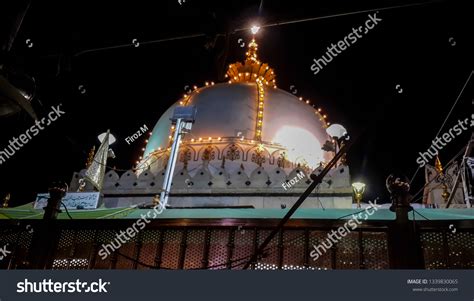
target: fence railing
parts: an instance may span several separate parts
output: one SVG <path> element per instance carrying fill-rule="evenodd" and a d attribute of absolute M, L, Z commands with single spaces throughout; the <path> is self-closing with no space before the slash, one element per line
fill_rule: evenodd
<path fill-rule="evenodd" d="M 38 220 L 4 221 L 0 222 L 0 247 L 5 246 L 9 253 L 0 261 L 0 269 L 46 268 L 51 269 L 241 269 L 279 220 L 264 219 L 207 220 L 171 219 L 152 221 L 133 238 L 121 244 L 105 258 L 99 251 L 107 244 L 111 244 L 120 230 L 124 230 L 133 223 L 129 220 L 56 220 L 47 222 Z M 326 240 L 328 233 L 343 225 L 343 220 L 291 220 L 270 243 L 260 258 L 250 267 L 254 269 L 284 269 L 288 270 L 305 269 L 381 269 L 400 268 L 399 257 L 399 241 L 403 234 L 395 221 L 365 221 L 356 229 L 337 242 L 316 260 L 309 255 L 314 246 Z M 404 246 L 413 250 L 412 268 L 441 269 L 474 269 L 474 223 L 470 221 L 455 222 L 451 221 L 417 221 L 410 224 L 416 236 L 416 244 Z M 449 231 L 449 224 L 454 224 L 456 231 Z"/>

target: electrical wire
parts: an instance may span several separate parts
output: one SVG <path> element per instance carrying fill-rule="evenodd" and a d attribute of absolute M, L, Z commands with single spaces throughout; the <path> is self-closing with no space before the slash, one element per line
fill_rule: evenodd
<path fill-rule="evenodd" d="M 73 219 L 68 210 L 66 206 L 62 200 L 62 197 L 60 201 L 61 204 L 64 208 L 68 216 L 71 220 Z M 42 196 L 38 196 L 38 198 L 43 199 L 47 199 L 49 202 L 50 197 Z M 66 184 L 65 183 L 66 187 L 66 191 L 68 191 L 69 190 L 69 186 Z"/>
<path fill-rule="evenodd" d="M 204 270 L 215 269 L 221 267 L 228 267 L 230 264 L 230 269 L 244 265 L 254 254 L 249 254 L 251 255 L 244 256 L 227 262 L 206 267 L 207 268 L 199 268 L 187 269 L 190 270 Z M 128 259 L 146 267 L 153 269 L 170 269 L 168 268 L 164 268 L 158 267 L 141 262 L 131 257 L 121 253 L 117 251 L 114 251 L 118 254 Z M 268 247 L 264 250 L 263 254 L 267 257 L 275 252 L 277 252 L 278 244 Z M 283 244 L 287 244 L 291 243 L 300 239 L 302 237 L 296 236 L 295 238 L 288 240 L 283 241 Z M 241 263 L 234 264 L 238 262 Z"/>
<path fill-rule="evenodd" d="M 246 256 L 224 263 L 206 267 L 207 268 L 198 268 L 186 269 L 189 270 L 204 270 L 213 269 L 221 267 L 225 267 L 229 266 L 229 263 L 231 269 L 238 266 L 245 264 L 247 259 L 248 259 L 253 256 L 251 255 L 253 254 Z M 136 259 L 122 253 L 118 251 L 115 251 L 115 253 L 129 260 L 148 268 L 153 269 L 158 269 L 175 270 L 171 268 L 169 268 L 159 267 L 142 262 Z M 244 261 L 234 266 L 233 263 L 241 261 Z"/>
<path fill-rule="evenodd" d="M 430 219 L 429 219 L 417 211 L 413 208 L 413 212 L 419 215 L 425 219 L 426 220 L 430 221 Z"/>
<path fill-rule="evenodd" d="M 441 0 L 434 0 L 436 1 L 431 1 L 402 5 L 376 8 L 336 14 L 323 16 L 278 22 L 263 25 L 259 26 L 262 28 L 293 24 L 305 22 L 325 19 L 346 16 L 353 15 L 370 12 L 389 10 L 401 8 L 411 7 L 418 6 L 440 2 L 444 2 Z M 174 41 L 193 38 L 204 37 L 207 35 L 204 33 L 197 33 L 188 35 L 154 40 L 148 41 L 140 42 L 140 45 L 154 44 L 163 42 Z M 124 44 L 84 50 L 77 53 L 72 56 L 76 57 L 80 56 L 84 54 L 103 51 L 108 50 L 124 48 L 129 48 L 135 45 L 132 43 L 127 43 L 129 44 Z M 230 30 L 230 34 L 234 34 L 243 31 L 247 31 L 251 29 L 250 27 L 244 27 L 242 28 L 238 28 L 231 31 Z M 221 36 L 225 36 L 228 34 L 219 33 L 214 36 L 218 37 Z"/>
<path fill-rule="evenodd" d="M 465 146 L 445 165 L 445 169 L 448 169 L 451 165 L 455 163 L 455 161 L 460 155 L 464 153 L 464 151 L 467 146 Z M 436 177 L 435 177 L 432 179 L 427 183 L 418 191 L 412 196 L 412 198 L 416 198 L 420 192 L 421 192 L 430 184 L 435 180 L 438 178 Z M 413 201 L 412 203 L 414 203 Z"/>
<path fill-rule="evenodd" d="M 463 92 L 470 80 L 474 72 L 472 70 L 462 89 L 461 90 L 447 115 L 440 128 L 435 136 L 436 139 L 444 127 L 454 109 L 458 102 Z M 414 179 L 418 173 L 421 168 L 419 165 L 412 177 L 409 184 L 411 185 Z"/>
<path fill-rule="evenodd" d="M 362 210 L 354 213 L 351 213 L 338 218 L 336 220 L 342 219 L 349 216 L 356 215 L 365 211 L 367 210 L 365 209 Z"/>
<path fill-rule="evenodd" d="M 65 210 L 68 216 L 71 220 L 73 219 L 68 210 L 66 206 L 62 200 L 61 203 Z"/>
<path fill-rule="evenodd" d="M 98 164 L 107 168 L 107 169 L 122 172 L 126 172 L 131 170 L 134 171 L 141 169 L 143 169 L 143 167 L 138 167 L 130 169 L 121 169 L 113 167 L 111 167 L 107 165 L 93 159 L 93 163 L 94 162 Z M 149 166 L 156 162 L 157 161 L 163 157 L 161 156 L 155 156 L 155 160 L 150 163 L 148 163 Z"/>
<path fill-rule="evenodd" d="M 365 10 L 361 10 L 353 12 L 342 13 L 338 14 L 323 16 L 294 20 L 286 21 L 282 22 L 278 22 L 261 26 L 262 28 L 292 24 L 318 20 L 339 17 L 343 16 L 354 15 L 364 13 L 378 11 L 389 10 L 393 9 L 417 6 L 439 2 L 443 1 L 428 1 L 426 2 L 417 3 L 402 5 L 394 6 L 369 9 Z M 244 28 L 240 28 L 235 30 L 234 32 L 251 30 L 251 28 L 248 27 Z"/>

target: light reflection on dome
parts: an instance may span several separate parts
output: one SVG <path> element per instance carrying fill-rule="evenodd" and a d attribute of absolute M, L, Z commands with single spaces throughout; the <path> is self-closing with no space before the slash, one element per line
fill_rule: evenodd
<path fill-rule="evenodd" d="M 287 156 L 289 161 L 301 163 L 306 162 L 312 168 L 316 168 L 322 160 L 324 162 L 323 152 L 321 149 L 321 145 L 319 141 L 312 133 L 305 129 L 293 126 L 283 126 L 277 131 L 272 140 L 286 147 L 288 150 Z"/>

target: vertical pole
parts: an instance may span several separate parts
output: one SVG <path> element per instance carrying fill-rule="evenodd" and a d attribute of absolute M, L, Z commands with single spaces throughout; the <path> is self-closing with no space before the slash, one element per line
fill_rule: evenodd
<path fill-rule="evenodd" d="M 310 252 L 311 251 L 309 245 L 309 232 L 308 228 L 305 228 L 304 233 L 304 267 L 307 268 L 309 267 L 309 257 L 308 255 Z"/>
<path fill-rule="evenodd" d="M 232 261 L 233 253 L 235 245 L 235 229 L 231 228 L 230 230 L 229 228 L 229 233 L 227 247 L 227 254 L 226 269 L 232 269 Z"/>
<path fill-rule="evenodd" d="M 359 227 L 358 232 L 358 238 L 359 256 L 359 269 L 366 269 L 364 254 L 363 235 L 363 233 L 361 229 Z"/>
<path fill-rule="evenodd" d="M 182 234 L 179 251 L 178 268 L 180 270 L 184 269 L 185 259 L 187 246 L 188 232 L 187 228 L 185 228 L 182 230 Z"/>
<path fill-rule="evenodd" d="M 29 257 L 29 269 L 44 269 L 51 265 L 55 250 L 57 241 L 59 238 L 59 234 L 56 227 L 56 222 L 57 216 L 60 211 L 59 209 L 62 199 L 66 193 L 66 184 L 54 184 L 49 190 L 50 197 L 47 206 L 44 208 L 45 212 L 43 218 L 43 223 L 39 225 L 38 231 L 35 231 L 32 240 Z"/>
<path fill-rule="evenodd" d="M 177 158 L 177 156 L 179 149 L 179 145 L 181 138 L 181 131 L 185 123 L 180 117 L 176 122 L 176 129 L 174 135 L 173 142 L 164 178 L 163 186 L 162 187 L 162 191 L 160 195 L 160 200 L 162 208 L 165 208 L 166 204 L 167 204 L 172 182 L 173 175 Z"/>
<path fill-rule="evenodd" d="M 203 257 L 201 261 L 201 267 L 202 269 L 206 269 L 208 267 L 209 261 L 210 239 L 211 241 L 211 230 L 208 228 L 206 228 L 205 233 L 205 240 L 204 244 Z"/>
<path fill-rule="evenodd" d="M 338 246 L 334 245 L 330 247 L 331 255 L 331 268 L 334 270 L 338 269 L 337 268 L 337 247 Z"/>
<path fill-rule="evenodd" d="M 159 240 L 157 246 L 154 263 L 155 263 L 155 267 L 159 269 L 161 267 L 163 256 L 163 250 L 164 242 L 165 230 L 163 229 L 155 231 L 159 231 Z"/>
<path fill-rule="evenodd" d="M 283 229 L 281 229 L 278 236 L 278 269 L 281 270 L 283 265 L 284 259 L 284 254 L 283 233 Z"/>
<path fill-rule="evenodd" d="M 396 219 L 389 227 L 388 237 L 390 248 L 389 252 L 390 266 L 393 269 L 424 269 L 424 264 L 422 250 L 418 234 L 416 228 L 415 221 L 410 221 L 407 214 L 414 209 L 410 205 L 411 197 L 409 193 L 409 189 L 408 178 L 405 178 L 400 181 L 395 181 L 400 179 L 391 175 L 387 180 L 387 187 L 391 195 L 392 203 L 390 210 L 396 214 Z"/>

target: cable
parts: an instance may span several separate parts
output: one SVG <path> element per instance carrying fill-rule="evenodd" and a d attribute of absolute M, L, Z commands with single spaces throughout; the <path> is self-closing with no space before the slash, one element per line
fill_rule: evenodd
<path fill-rule="evenodd" d="M 126 172 L 131 170 L 135 171 L 141 169 L 143 169 L 143 167 L 139 167 L 128 169 L 122 169 L 111 167 L 107 165 L 93 159 L 93 163 L 94 162 L 102 166 L 104 166 L 110 170 L 112 170 L 122 172 Z M 147 164 L 150 165 L 151 165 L 160 159 L 161 159 L 162 156 L 153 156 L 156 158 L 150 163 Z"/>
<path fill-rule="evenodd" d="M 64 208 L 68 216 L 71 220 L 73 219 L 70 214 L 66 206 L 62 200 L 60 201 Z"/>
<path fill-rule="evenodd" d="M 261 28 L 278 26 L 299 23 L 318 20 L 339 17 L 358 14 L 369 12 L 388 10 L 400 8 L 410 7 L 417 6 L 439 2 L 444 2 L 439 0 L 437 1 L 429 1 L 425 2 L 402 5 L 369 9 L 352 12 L 342 13 L 324 16 L 294 20 L 278 22 L 264 25 L 260 26 Z M 201 37 L 205 37 L 207 35 L 204 33 L 195 33 L 195 34 L 154 40 L 142 42 L 140 42 L 141 45 L 152 44 L 171 41 L 181 40 L 185 39 Z M 96 52 L 107 50 L 125 48 L 130 48 L 134 45 L 130 43 L 128 44 L 124 44 L 106 47 L 97 48 L 93 49 L 88 49 L 78 52 L 72 56 L 77 57 L 87 53 L 91 53 Z M 251 29 L 247 27 L 239 28 L 235 29 L 230 33 L 236 33 L 242 31 L 247 31 Z M 225 36 L 226 34 L 219 33 L 214 36 Z"/>
<path fill-rule="evenodd" d="M 161 39 L 142 42 L 139 43 L 142 45 L 151 44 L 156 43 L 179 40 L 191 38 L 202 37 L 207 36 L 203 33 L 201 34 L 193 34 L 184 36 L 176 37 Z M 106 50 L 122 48 L 130 48 L 133 44 L 131 43 L 129 44 L 125 44 L 113 46 L 99 48 L 93 49 L 84 50 L 73 55 L 75 57 L 88 53 Z"/>
<path fill-rule="evenodd" d="M 414 197 L 413 195 L 412 198 L 412 202 L 411 200 L 410 204 L 418 204 L 418 201 L 423 200 L 424 196 L 425 198 L 425 194 L 424 192 L 423 195 L 422 195 L 418 198 L 414 200 L 413 201 Z M 426 194 L 428 194 L 433 191 L 433 190 L 438 188 L 438 187 L 442 185 L 443 184 L 440 184 L 430 189 L 426 192 Z"/>
<path fill-rule="evenodd" d="M 239 266 L 244 264 L 245 262 L 239 264 L 235 266 L 231 265 L 234 263 L 240 261 L 246 260 L 252 256 L 253 255 L 248 255 L 250 256 L 241 257 L 241 258 L 230 261 L 229 263 L 224 263 L 206 267 L 207 268 L 198 268 L 186 269 L 189 270 L 201 270 L 212 269 L 223 266 L 227 266 L 230 262 L 231 268 Z M 159 267 L 142 262 L 136 259 L 122 253 L 116 250 L 115 253 L 129 260 L 148 268 L 153 269 L 159 269 L 174 270 L 176 269 L 169 268 Z"/>
<path fill-rule="evenodd" d="M 458 95 L 455 101 L 447 115 L 445 119 L 440 128 L 435 136 L 435 139 L 439 135 L 446 123 L 459 100 L 465 88 L 469 82 L 474 71 L 471 71 L 471 72 L 462 89 Z M 413 181 L 421 167 L 419 165 L 411 179 L 409 184 L 411 185 Z"/>
<path fill-rule="evenodd" d="M 252 254 L 245 256 L 227 262 L 206 267 L 207 268 L 198 268 L 186 269 L 189 270 L 206 270 L 213 269 L 221 267 L 226 267 L 230 265 L 230 269 L 244 265 L 247 261 L 249 259 L 254 255 Z M 139 264 L 146 267 L 153 269 L 165 269 L 174 270 L 174 269 L 158 267 L 144 263 L 140 261 L 117 251 L 114 252 L 123 257 Z M 272 254 L 277 251 L 278 245 L 276 244 L 266 248 L 263 253 L 266 257 Z M 298 236 L 294 238 L 283 242 L 287 244 L 300 239 Z M 241 263 L 234 264 L 238 262 Z M 270 250 L 275 249 L 272 251 Z"/>
<path fill-rule="evenodd" d="M 122 253 L 116 250 L 114 253 L 119 255 L 129 260 L 139 264 L 146 267 L 153 269 L 169 269 L 167 268 L 158 267 L 141 262 L 140 261 Z"/>
<path fill-rule="evenodd" d="M 434 3 L 439 2 L 444 2 L 442 1 L 429 1 L 425 2 L 409 4 L 396 6 L 377 8 L 352 12 L 336 14 L 332 15 L 324 16 L 295 20 L 280 22 L 265 25 L 261 26 L 262 28 L 269 27 L 298 23 L 311 21 L 324 19 L 338 17 L 358 14 L 370 12 L 387 10 L 399 8 L 410 7 Z M 252 28 L 238 28 L 234 32 L 250 30 Z"/>
<path fill-rule="evenodd" d="M 448 169 L 451 165 L 455 163 L 455 161 L 459 155 L 463 154 L 465 149 L 468 146 L 465 146 L 449 161 L 448 162 L 445 166 L 445 169 Z M 411 197 L 413 198 L 417 197 L 417 195 L 421 192 L 430 184 L 435 180 L 436 180 L 436 176 L 427 183 L 416 193 Z"/>
<path fill-rule="evenodd" d="M 414 213 L 416 213 L 422 217 L 426 220 L 430 221 L 431 220 L 427 218 L 423 215 L 417 211 L 413 208 Z"/>
<path fill-rule="evenodd" d="M 359 211 L 355 213 L 351 213 L 338 218 L 336 220 L 342 219 L 349 216 L 354 215 L 356 215 L 365 211 L 367 210 L 365 209 L 360 211 Z"/>
<path fill-rule="evenodd" d="M 316 188 L 315 192 L 316 196 L 317 199 L 320 204 L 322 209 L 323 209 L 324 212 L 325 210 L 325 209 L 321 201 L 319 196 L 318 195 L 320 189 L 320 185 L 319 184 Z"/>

